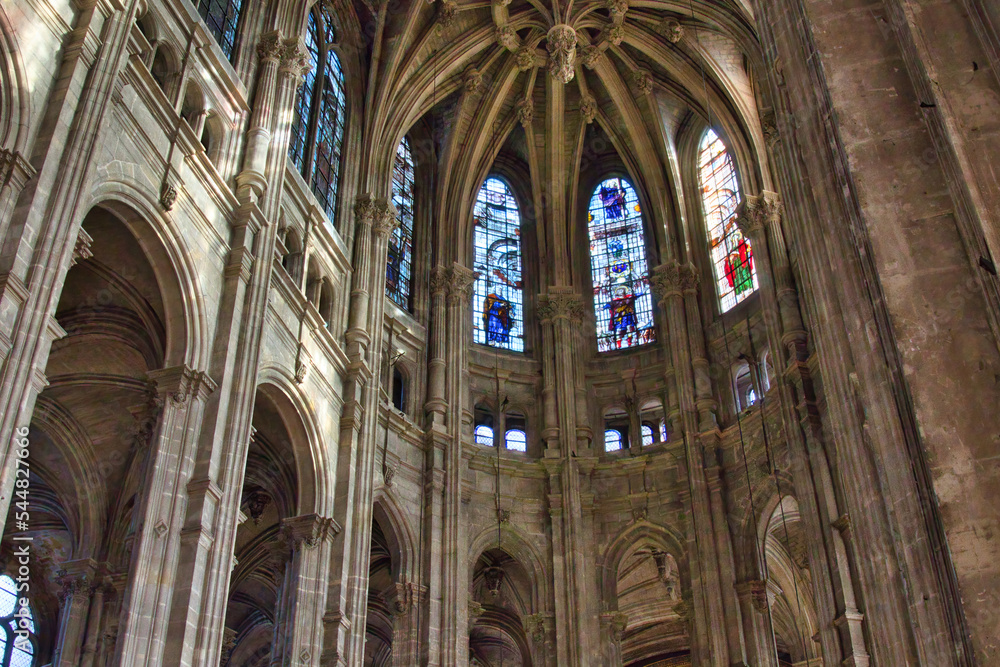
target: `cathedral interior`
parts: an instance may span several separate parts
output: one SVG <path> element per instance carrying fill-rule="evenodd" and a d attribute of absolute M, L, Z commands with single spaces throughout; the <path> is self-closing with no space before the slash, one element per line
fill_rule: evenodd
<path fill-rule="evenodd" d="M 0 667 L 455 667 L 883 667 L 1000 664 L 1000 173 L 1000 6 L 991 0 L 5 0 L 0 6 L 0 503 Z"/>

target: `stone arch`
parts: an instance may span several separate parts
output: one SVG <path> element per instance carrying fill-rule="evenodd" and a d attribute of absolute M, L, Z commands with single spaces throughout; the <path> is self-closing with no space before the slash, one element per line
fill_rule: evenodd
<path fill-rule="evenodd" d="M 656 543 L 673 556 L 678 568 L 678 574 L 683 582 L 690 582 L 686 553 L 683 547 L 683 538 L 666 527 L 643 520 L 624 528 L 607 548 L 599 563 L 602 600 L 609 612 L 618 610 L 617 582 L 618 572 L 623 560 L 639 540 L 646 539 Z"/>
<path fill-rule="evenodd" d="M 531 600 L 530 611 L 535 614 L 545 611 L 550 602 L 551 596 L 548 573 L 543 565 L 543 561 L 535 547 L 515 528 L 509 524 L 501 525 L 499 546 L 497 542 L 497 531 L 495 527 L 490 527 L 483 530 L 471 541 L 467 559 L 469 586 L 471 591 L 476 564 L 483 553 L 492 549 L 498 549 L 506 553 L 524 567 L 531 587 Z"/>
<path fill-rule="evenodd" d="M 322 443 L 322 437 L 313 419 L 307 402 L 287 370 L 273 367 L 264 367 L 258 375 L 258 391 L 268 398 L 275 408 L 287 432 L 294 456 L 297 485 L 295 506 L 293 516 L 314 513 L 324 516 L 332 516 L 332 508 L 328 490 L 330 475 Z"/>
<path fill-rule="evenodd" d="M 163 296 L 166 330 L 166 345 L 163 364 L 167 367 L 185 364 L 196 370 L 208 369 L 212 343 L 208 339 L 207 310 L 201 296 L 204 292 L 198 278 L 196 262 L 183 239 L 179 237 L 177 228 L 166 220 L 152 192 L 150 183 L 141 172 L 138 166 L 117 161 L 103 167 L 100 184 L 91 192 L 91 207 L 100 207 L 109 211 L 130 231 L 149 260 Z"/>
<path fill-rule="evenodd" d="M 418 577 L 418 565 L 415 539 L 407 519 L 391 491 L 383 486 L 376 492 L 373 507 L 373 518 L 382 528 L 390 548 L 399 557 L 393 559 L 392 574 L 395 581 L 404 581 L 414 582 Z"/>
<path fill-rule="evenodd" d="M 0 146 L 14 152 L 23 153 L 27 145 L 27 136 L 29 131 L 30 107 L 29 87 L 21 56 L 16 32 L 5 9 L 0 8 Z"/>

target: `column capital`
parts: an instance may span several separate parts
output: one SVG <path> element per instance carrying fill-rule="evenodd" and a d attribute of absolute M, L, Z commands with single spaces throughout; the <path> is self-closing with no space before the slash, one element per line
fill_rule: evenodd
<path fill-rule="evenodd" d="M 168 400 L 176 407 L 184 407 L 191 398 L 202 400 L 215 391 L 217 385 L 207 373 L 193 369 L 183 364 L 178 366 L 150 371 L 147 375 L 154 384 L 157 400 Z"/>
<path fill-rule="evenodd" d="M 471 270 L 457 263 L 445 269 L 445 279 L 447 287 L 447 299 L 449 304 L 453 304 L 467 302 L 471 299 L 474 282 L 478 275 Z"/>
<path fill-rule="evenodd" d="M 523 626 L 527 637 L 537 643 L 544 642 L 552 623 L 552 615 L 544 613 L 529 614 L 523 618 Z"/>
<path fill-rule="evenodd" d="M 373 197 L 369 192 L 356 197 L 354 209 L 356 220 L 361 223 L 372 227 L 377 235 L 382 239 L 388 239 L 398 224 L 397 211 L 389 199 Z"/>
<path fill-rule="evenodd" d="M 91 594 L 92 589 L 95 585 L 95 580 L 98 573 L 98 564 L 90 559 L 80 559 L 63 563 L 57 572 L 56 579 L 61 588 L 59 592 L 59 598 L 67 602 L 71 599 L 86 598 Z"/>
<path fill-rule="evenodd" d="M 280 30 L 273 30 L 262 34 L 258 40 L 257 49 L 258 58 L 262 61 L 271 61 L 276 63 L 280 61 L 283 50 L 282 35 Z"/>
<path fill-rule="evenodd" d="M 579 321 L 586 317 L 586 311 L 581 296 L 567 287 L 563 288 L 551 287 L 548 293 L 539 295 L 537 312 L 540 320 L 554 320 L 562 318 Z"/>
<path fill-rule="evenodd" d="M 281 521 L 280 534 L 294 551 L 304 546 L 308 548 L 315 548 L 324 540 L 332 540 L 341 531 L 341 527 L 334 519 L 325 517 L 314 513 L 295 517 L 287 518 Z"/>
<path fill-rule="evenodd" d="M 312 69 L 309 53 L 301 36 L 283 40 L 279 52 L 280 62 L 279 71 L 286 75 L 299 80 L 304 75 Z"/>
<path fill-rule="evenodd" d="M 654 268 L 650 273 L 650 284 L 661 302 L 674 295 L 679 295 L 696 292 L 699 284 L 699 276 L 694 266 L 690 264 L 681 264 L 673 259 Z"/>
<path fill-rule="evenodd" d="M 396 615 L 403 615 L 417 608 L 418 605 L 426 600 L 428 591 L 427 587 L 402 579 L 396 583 L 383 595 L 392 613 Z"/>
<path fill-rule="evenodd" d="M 5 184 L 9 182 L 13 182 L 18 192 L 22 189 L 28 180 L 35 176 L 36 171 L 32 165 L 18 152 L 3 148 L 0 152 L 0 183 Z"/>
<path fill-rule="evenodd" d="M 780 196 L 776 193 L 764 190 L 759 196 L 747 195 L 739 206 L 736 221 L 743 234 L 753 239 L 754 235 L 770 224 L 780 224 L 782 209 L 782 202 Z"/>
<path fill-rule="evenodd" d="M 71 262 L 71 267 L 80 261 L 84 261 L 91 258 L 94 254 L 90 249 L 94 239 L 81 227 L 79 230 L 74 246 Z"/>
<path fill-rule="evenodd" d="M 766 613 L 769 606 L 768 591 L 768 586 L 767 582 L 760 580 L 748 580 L 734 584 L 734 588 L 740 600 L 749 600 L 755 609 L 761 613 Z"/>
<path fill-rule="evenodd" d="M 601 621 L 609 630 L 612 640 L 616 642 L 620 642 L 624 636 L 625 630 L 628 624 L 628 615 L 620 611 L 614 611 L 601 614 Z"/>

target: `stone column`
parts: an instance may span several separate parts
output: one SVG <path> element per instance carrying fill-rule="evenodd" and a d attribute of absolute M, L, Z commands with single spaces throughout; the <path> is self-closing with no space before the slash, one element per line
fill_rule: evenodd
<path fill-rule="evenodd" d="M 601 629 L 600 642 L 602 647 L 602 665 L 609 667 L 623 667 L 623 658 L 621 650 L 621 642 L 628 624 L 628 616 L 621 611 L 601 613 L 600 624 Z"/>
<path fill-rule="evenodd" d="M 543 462 L 549 477 L 549 511 L 552 524 L 553 564 L 557 650 L 558 664 L 584 664 L 596 649 L 594 641 L 598 633 L 595 609 L 590 608 L 595 597 L 586 593 L 594 588 L 587 571 L 592 535 L 586 532 L 583 496 L 594 462 L 591 445 L 592 429 L 579 419 L 581 407 L 586 407 L 580 405 L 579 353 L 581 342 L 577 330 L 586 315 L 581 298 L 570 286 L 549 286 L 547 294 L 541 295 L 538 311 L 545 335 L 551 335 L 554 362 L 551 366 L 556 418 L 554 433 L 549 426 L 550 439 Z"/>
<path fill-rule="evenodd" d="M 770 608 L 766 582 L 759 580 L 748 580 L 736 584 L 735 589 L 739 602 L 744 635 L 746 644 L 746 655 L 748 664 L 757 667 L 778 667 L 775 640 L 769 616 Z"/>
<path fill-rule="evenodd" d="M 117 649 L 119 661 L 126 655 L 130 665 L 162 664 L 162 651 L 170 641 L 167 635 L 171 598 L 180 582 L 175 580 L 182 544 L 191 539 L 191 534 L 183 530 L 188 509 L 185 494 L 192 472 L 205 401 L 217 386 L 206 373 L 182 366 L 149 372 L 162 410 L 150 446 L 145 488 L 135 510 L 141 522 L 132 556 L 121 621 L 121 635 Z"/>
<path fill-rule="evenodd" d="M 322 665 L 345 665 L 360 662 L 364 647 L 372 505 L 379 411 L 378 383 L 371 379 L 381 377 L 384 358 L 382 351 L 385 264 L 387 260 L 388 239 L 397 225 L 396 211 L 389 200 L 365 194 L 358 197 L 354 207 L 355 225 L 352 289 L 346 336 L 346 351 L 350 361 L 343 387 L 344 408 L 341 419 L 334 519 L 343 527 L 342 538 L 335 542 L 323 642 Z"/>
<path fill-rule="evenodd" d="M 863 615 L 858 611 L 846 550 L 839 534 L 833 533 L 832 524 L 841 516 L 824 443 L 823 427 L 819 419 L 807 342 L 781 230 L 781 199 L 776 193 L 764 191 L 760 196 L 746 196 L 739 210 L 737 220 L 742 232 L 750 239 L 758 275 L 762 306 L 777 377 L 778 398 L 781 404 L 784 432 L 788 441 L 792 475 L 809 548 L 809 559 L 823 654 L 827 659 L 838 659 L 845 665 L 865 667 L 869 660 L 862 627 Z"/>
<path fill-rule="evenodd" d="M 329 564 L 332 542 L 341 529 L 333 519 L 311 514 L 282 520 L 281 536 L 284 541 L 287 559 L 279 606 L 282 611 L 281 624 L 275 628 L 275 640 L 272 646 L 272 660 L 280 656 L 281 664 L 312 665 L 319 658 L 322 645 L 323 622 L 328 584 Z"/>
<path fill-rule="evenodd" d="M 426 599 L 427 588 L 405 580 L 397 581 L 386 601 L 393 616 L 392 667 L 410 667 L 419 664 L 419 628 L 420 608 Z"/>
<path fill-rule="evenodd" d="M 82 648 L 79 667 L 92 667 L 95 663 L 100 642 L 103 632 L 103 628 L 108 598 L 114 598 L 115 592 L 111 578 L 107 573 L 107 562 L 99 566 L 94 580 L 85 641 Z"/>
<path fill-rule="evenodd" d="M 54 658 L 52 663 L 53 667 L 75 667 L 79 665 L 91 602 L 91 596 L 97 564 L 88 558 L 64 563 L 57 576 L 57 580 L 61 587 L 58 632 Z"/>
<path fill-rule="evenodd" d="M 441 645 L 440 666 L 466 664 L 468 654 L 467 617 L 468 612 L 467 599 L 468 573 L 466 561 L 467 537 L 461 502 L 463 469 L 462 444 L 462 415 L 467 406 L 468 398 L 466 375 L 468 366 L 467 354 L 471 333 L 471 303 L 474 275 L 472 271 L 456 263 L 449 268 L 449 283 L 445 335 L 448 346 L 446 350 L 446 394 L 448 401 L 443 472 L 444 492 L 441 546 L 441 613 L 440 617 Z"/>
<path fill-rule="evenodd" d="M 726 627 L 727 619 L 713 516 L 700 426 L 698 404 L 705 405 L 703 386 L 698 385 L 692 361 L 692 349 L 697 354 L 703 344 L 694 339 L 700 336 L 700 324 L 688 322 L 685 293 L 689 296 L 695 285 L 692 268 L 670 261 L 652 270 L 651 282 L 659 299 L 660 307 L 667 315 L 670 332 L 670 354 L 673 362 L 686 454 L 686 462 L 690 494 L 691 535 L 694 543 L 692 553 L 692 582 L 694 629 L 693 637 L 694 651 L 705 664 L 720 667 L 730 665 L 728 633 L 718 629 Z M 708 430 L 705 437 L 714 458 L 714 439 Z M 689 334 L 689 326 L 695 330 Z"/>

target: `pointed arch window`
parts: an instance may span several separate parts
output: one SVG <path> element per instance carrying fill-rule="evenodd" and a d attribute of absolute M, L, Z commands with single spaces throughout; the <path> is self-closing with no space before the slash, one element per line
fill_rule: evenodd
<path fill-rule="evenodd" d="M 242 10 L 243 0 L 198 0 L 198 12 L 205 22 L 209 33 L 213 35 L 227 58 L 232 60 L 234 53 Z"/>
<path fill-rule="evenodd" d="M 474 267 L 476 278 L 474 283 L 473 308 L 474 342 L 519 352 L 524 350 L 523 329 L 523 290 L 520 236 L 520 213 L 512 191 L 504 181 L 496 177 L 488 177 L 478 193 L 474 212 Z"/>
<path fill-rule="evenodd" d="M 343 73 L 339 59 L 334 49 L 335 39 L 334 23 L 325 3 L 317 3 L 307 16 L 305 43 L 310 56 L 311 67 L 299 89 L 291 125 L 288 155 L 308 183 L 328 217 L 333 220 L 336 213 L 342 143 L 346 116 L 346 100 Z"/>
<path fill-rule="evenodd" d="M 701 142 L 699 158 L 699 172 L 710 255 L 714 273 L 721 311 L 726 312 L 750 296 L 758 287 L 750 240 L 744 237 L 736 222 L 736 211 L 741 199 L 735 166 L 725 144 L 712 129 L 708 129 Z"/>
<path fill-rule="evenodd" d="M 635 189 L 627 180 L 616 177 L 604 180 L 594 191 L 590 203 L 588 219 L 595 313 L 597 321 L 598 350 L 603 352 L 629 348 L 655 342 L 655 333 L 641 209 Z"/>
<path fill-rule="evenodd" d="M 396 209 L 398 224 L 389 242 L 386 276 L 386 294 L 396 303 L 405 309 L 409 309 L 412 278 L 412 246 L 414 211 L 414 199 L 413 192 L 415 167 L 408 139 L 404 137 L 398 146 L 394 162 L 393 175 L 393 203 Z"/>
<path fill-rule="evenodd" d="M 27 667 L 33 664 L 35 649 L 34 645 L 35 625 L 33 615 L 30 607 L 19 605 L 19 600 L 17 584 L 9 575 L 0 575 L 0 666 Z"/>

